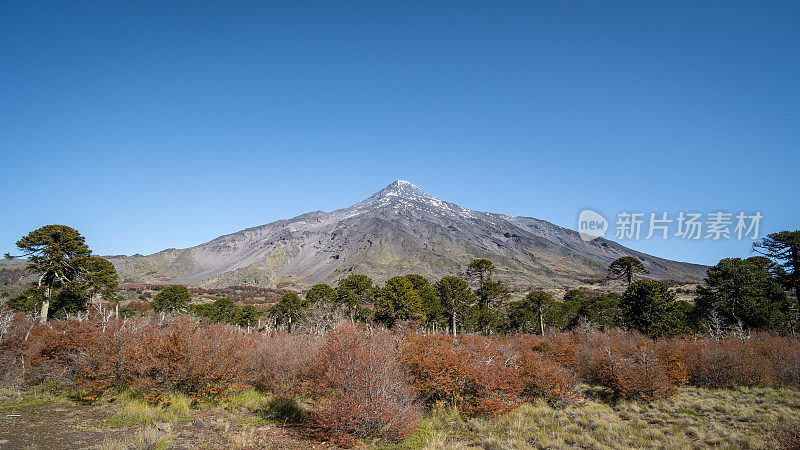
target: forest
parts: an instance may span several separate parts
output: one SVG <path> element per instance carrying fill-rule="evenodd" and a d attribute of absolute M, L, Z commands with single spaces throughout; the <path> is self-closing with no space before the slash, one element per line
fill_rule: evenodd
<path fill-rule="evenodd" d="M 470 262 L 461 276 L 447 276 L 433 282 L 415 274 L 392 276 L 381 287 L 365 275 L 348 275 L 334 286 L 318 284 L 303 292 L 240 286 L 216 290 L 173 285 L 119 286 L 113 265 L 91 253 L 82 235 L 72 228 L 54 224 L 31 232 L 16 244 L 40 282 L 6 298 L 0 309 L 0 378 L 5 386 L 39 393 L 44 389 L 83 405 L 118 404 L 118 425 L 134 428 L 170 420 L 168 412 L 184 404 L 183 416 L 210 406 L 241 408 L 261 420 L 314 430 L 310 439 L 341 447 L 384 445 L 447 447 L 474 437 L 459 427 L 487 426 L 547 408 L 548 414 L 583 414 L 594 406 L 665 410 L 662 402 L 678 402 L 691 393 L 712 398 L 722 392 L 759 393 L 761 399 L 784 395 L 796 400 L 800 377 L 797 288 L 799 231 L 774 233 L 753 245 L 759 256 L 724 259 L 709 269 L 705 282 L 691 291 L 692 301 L 675 299 L 679 286 L 648 278 L 647 270 L 636 258 L 624 257 L 610 263 L 608 274 L 626 285 L 623 293 L 570 290 L 560 300 L 541 290 L 513 294 L 494 275 L 494 263 L 482 258 Z M 750 420 L 726 430 L 701 429 L 706 444 L 794 448 L 800 441 L 799 414 L 758 409 L 758 402 L 747 410 Z M 505 435 L 502 446 L 580 446 L 587 434 L 601 440 L 585 445 L 631 446 L 660 427 L 652 423 L 616 437 L 585 429 L 571 437 L 563 433 L 544 436 L 527 424 L 520 442 Z M 681 446 L 680 435 L 670 442 L 662 432 L 663 445 Z M 240 447 L 257 446 L 252 435 Z M 132 405 L 150 413 L 132 414 Z"/>

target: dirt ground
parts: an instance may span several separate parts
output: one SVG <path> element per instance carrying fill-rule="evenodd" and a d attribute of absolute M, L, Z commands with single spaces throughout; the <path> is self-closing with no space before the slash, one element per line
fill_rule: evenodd
<path fill-rule="evenodd" d="M 66 401 L 40 404 L 22 399 L 18 405 L 5 406 L 0 412 L 0 449 L 81 449 L 126 448 L 120 444 L 126 442 L 132 446 L 135 438 L 145 427 L 106 428 L 103 423 L 114 416 L 110 406 L 84 406 Z M 201 448 L 333 448 L 332 444 L 325 441 L 311 430 L 279 424 L 273 424 L 256 426 L 246 423 L 248 418 L 220 409 L 192 410 L 192 417 L 174 423 L 156 423 L 150 429 L 161 436 L 168 436 L 167 448 L 184 449 Z"/>

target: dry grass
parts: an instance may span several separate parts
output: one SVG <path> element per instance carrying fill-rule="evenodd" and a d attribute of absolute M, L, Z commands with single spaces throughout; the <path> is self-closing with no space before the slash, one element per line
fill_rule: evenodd
<path fill-rule="evenodd" d="M 134 434 L 129 435 L 121 439 L 105 439 L 100 447 L 103 450 L 161 450 L 169 448 L 172 441 L 172 436 L 161 432 L 152 427 L 148 427 L 138 431 Z"/>
<path fill-rule="evenodd" d="M 591 397 L 583 404 L 556 409 L 543 401 L 523 405 L 514 412 L 494 420 L 474 418 L 466 419 L 453 410 L 437 409 L 423 421 L 418 432 L 400 446 L 408 448 L 481 448 L 504 449 L 531 448 L 586 448 L 609 449 L 646 448 L 774 448 L 767 428 L 779 424 L 800 423 L 800 390 L 788 388 L 736 388 L 731 390 L 683 388 L 676 397 L 649 403 L 623 401 L 612 403 Z"/>
<path fill-rule="evenodd" d="M 270 397 L 264 395 L 253 389 L 250 389 L 234 393 L 225 398 L 224 405 L 226 409 L 235 410 L 239 410 L 245 412 L 257 412 L 266 409 L 270 401 Z"/>
<path fill-rule="evenodd" d="M 5 388 L 0 388 L 0 411 L 39 406 L 57 402 L 66 401 L 64 396 L 58 395 L 44 388 L 31 389 L 24 391 L 19 389 Z"/>
<path fill-rule="evenodd" d="M 257 442 L 257 433 L 255 429 L 246 426 L 244 429 L 237 430 L 226 434 L 226 439 L 228 444 L 228 448 L 235 449 L 239 449 L 254 448 Z"/>
<path fill-rule="evenodd" d="M 169 396 L 170 404 L 153 405 L 131 391 L 124 391 L 115 399 L 116 409 L 116 417 L 104 422 L 102 426 L 107 427 L 113 427 L 143 425 L 148 425 L 158 422 L 171 422 L 190 417 L 192 399 L 182 394 L 173 394 Z"/>

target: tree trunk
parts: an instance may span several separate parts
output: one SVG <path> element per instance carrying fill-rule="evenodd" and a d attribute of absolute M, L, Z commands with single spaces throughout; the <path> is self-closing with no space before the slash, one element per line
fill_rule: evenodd
<path fill-rule="evenodd" d="M 46 293 L 43 300 L 41 311 L 41 315 L 40 319 L 42 323 L 46 323 L 48 319 L 49 310 L 51 294 L 51 288 L 49 285 L 45 291 Z"/>
<path fill-rule="evenodd" d="M 795 291 L 796 299 L 798 306 L 798 325 L 800 325 L 800 255 L 798 255 L 798 248 L 792 248 L 791 253 L 791 258 L 793 270 L 793 282 Z"/>
<path fill-rule="evenodd" d="M 543 313 L 542 308 L 539 308 L 539 313 L 540 331 L 540 335 L 544 336 L 544 330 Z"/>
<path fill-rule="evenodd" d="M 115 318 L 119 319 L 119 303 L 118 300 L 115 304 Z"/>
<path fill-rule="evenodd" d="M 456 321 L 456 314 L 454 310 L 451 316 L 451 328 L 452 334 L 455 338 L 457 336 Z"/>

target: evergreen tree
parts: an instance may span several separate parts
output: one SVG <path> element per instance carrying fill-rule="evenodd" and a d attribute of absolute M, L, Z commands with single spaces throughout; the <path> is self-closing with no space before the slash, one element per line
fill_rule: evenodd
<path fill-rule="evenodd" d="M 797 305 L 797 328 L 800 328 L 800 230 L 794 231 L 783 231 L 770 234 L 753 245 L 753 251 L 771 259 L 777 263 L 781 270 L 776 270 L 779 279 L 787 290 L 794 290 L 795 298 Z"/>
<path fill-rule="evenodd" d="M 261 313 L 255 306 L 251 305 L 246 305 L 238 311 L 236 321 L 239 326 L 247 328 L 248 333 L 252 327 L 257 327 Z"/>
<path fill-rule="evenodd" d="M 624 325 L 631 329 L 636 330 L 651 337 L 674 336 L 684 331 L 685 318 L 683 316 L 683 311 L 675 302 L 675 295 L 664 282 L 653 280 L 639 280 L 632 283 L 624 293 L 621 300 L 622 320 Z"/>
<path fill-rule="evenodd" d="M 373 285 L 373 280 L 366 275 L 354 274 L 340 280 L 334 296 L 335 302 L 340 306 L 344 308 L 346 312 L 350 317 L 351 321 L 355 321 L 356 317 L 364 318 L 365 310 L 365 305 L 371 304 L 374 300 L 377 289 Z"/>
<path fill-rule="evenodd" d="M 463 320 L 468 310 L 475 301 L 475 296 L 466 281 L 458 277 L 452 276 L 446 276 L 436 283 L 434 287 L 436 291 L 439 303 L 442 309 L 442 313 L 450 327 L 450 332 L 456 337 L 458 326 Z"/>
<path fill-rule="evenodd" d="M 740 325 L 747 330 L 765 330 L 783 328 L 789 317 L 789 304 L 786 295 L 774 274 L 774 263 L 765 257 L 758 256 L 745 259 L 735 258 L 726 258 L 707 270 L 706 286 L 699 286 L 695 312 L 702 322 L 716 313 L 724 326 Z"/>
<path fill-rule="evenodd" d="M 484 334 L 488 334 L 498 324 L 498 309 L 510 298 L 510 294 L 508 290 L 502 282 L 493 280 L 492 276 L 495 268 L 493 263 L 486 259 L 476 259 L 470 263 L 467 270 L 467 274 L 471 281 L 478 286 L 475 292 L 477 300 L 470 314 L 470 321 L 472 328 Z"/>
<path fill-rule="evenodd" d="M 508 314 L 509 326 L 510 330 L 521 330 L 525 332 L 535 331 L 539 334 L 544 335 L 546 320 L 545 316 L 552 311 L 557 309 L 558 305 L 551 295 L 543 291 L 532 291 L 522 300 L 509 303 L 509 310 Z"/>
<path fill-rule="evenodd" d="M 274 319 L 277 325 L 286 325 L 287 332 L 291 333 L 293 325 L 300 322 L 304 316 L 304 312 L 305 304 L 296 293 L 290 292 L 282 296 L 278 303 L 269 308 L 268 315 Z"/>
<path fill-rule="evenodd" d="M 411 282 L 419 297 L 421 306 L 425 319 L 424 324 L 429 328 L 436 332 L 437 327 L 444 319 L 444 311 L 435 289 L 425 277 L 417 274 L 409 274 L 404 277 Z"/>
<path fill-rule="evenodd" d="M 86 257 L 85 266 L 86 270 L 85 277 L 87 284 L 87 288 L 92 302 L 103 300 L 115 302 L 115 313 L 118 317 L 118 307 L 120 296 L 115 292 L 118 286 L 118 280 L 117 273 L 112 263 L 102 257 L 94 256 Z"/>
<path fill-rule="evenodd" d="M 626 256 L 617 259 L 610 264 L 608 270 L 613 275 L 619 277 L 625 277 L 629 286 L 631 285 L 633 275 L 637 273 L 646 274 L 650 273 L 644 266 L 641 261 L 634 257 Z"/>
<path fill-rule="evenodd" d="M 330 303 L 335 301 L 335 297 L 336 291 L 330 286 L 328 284 L 320 283 L 313 286 L 305 293 L 305 302 L 308 306 L 321 303 Z"/>
<path fill-rule="evenodd" d="M 155 296 L 151 302 L 151 307 L 156 311 L 160 312 L 163 319 L 166 312 L 173 312 L 186 310 L 188 304 L 191 299 L 191 295 L 186 287 L 182 285 L 170 285 L 165 288 Z"/>
<path fill-rule="evenodd" d="M 375 311 L 375 317 L 376 321 L 383 323 L 388 327 L 392 327 L 397 320 L 408 320 L 425 319 L 420 297 L 412 282 L 403 276 L 396 276 L 389 279 L 381 290 L 376 300 Z"/>
<path fill-rule="evenodd" d="M 28 258 L 28 269 L 39 273 L 39 286 L 44 288 L 40 316 L 42 322 L 46 322 L 50 314 L 50 304 L 54 289 L 76 280 L 86 272 L 85 263 L 91 252 L 86 244 L 83 236 L 74 229 L 63 225 L 47 225 L 31 232 L 16 243 L 17 248 L 22 252 L 21 257 Z"/>
<path fill-rule="evenodd" d="M 571 290 L 566 293 L 564 297 L 564 301 L 561 306 L 561 322 L 564 329 L 574 329 L 583 323 L 589 323 L 593 326 L 603 331 L 612 329 L 618 327 L 620 323 L 621 312 L 620 307 L 621 296 L 616 293 L 611 293 L 599 296 L 585 297 L 577 290 Z"/>

